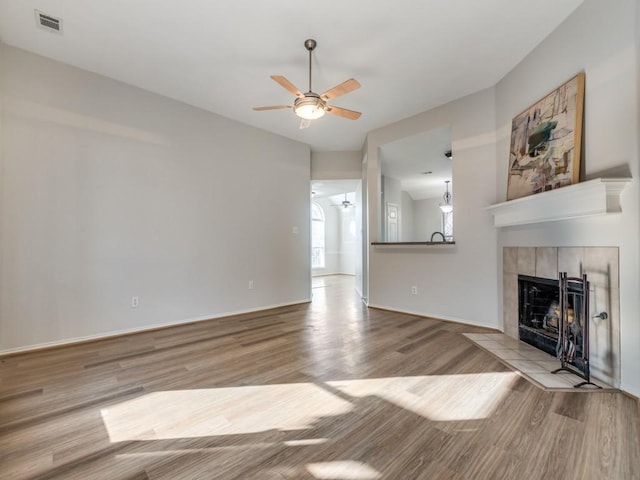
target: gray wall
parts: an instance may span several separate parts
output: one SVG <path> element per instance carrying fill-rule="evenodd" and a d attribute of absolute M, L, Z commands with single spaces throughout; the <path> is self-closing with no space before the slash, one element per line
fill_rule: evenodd
<path fill-rule="evenodd" d="M 400 232 L 400 241 L 414 241 L 414 231 L 416 230 L 416 226 L 414 226 L 414 201 L 406 191 L 401 191 L 401 202 L 400 209 L 402 217 Z"/>
<path fill-rule="evenodd" d="M 0 204 L 0 351 L 90 337 L 310 300 L 310 265 L 309 206 L 310 150 L 307 146 L 111 80 L 4 45 L 0 49 L 0 98 L 2 102 Z M 140 307 L 131 309 L 131 296 L 139 296 Z M 254 280 L 255 289 L 249 290 L 248 281 Z"/>
<path fill-rule="evenodd" d="M 430 241 L 432 233 L 438 231 L 442 232 L 442 214 L 439 205 L 442 201 L 441 197 L 432 198 L 414 201 L 414 225 L 415 237 L 417 241 Z M 442 238 L 437 236 L 436 239 Z M 454 238 L 455 240 L 455 231 Z"/>
<path fill-rule="evenodd" d="M 484 206 L 495 203 L 496 193 L 495 176 L 494 89 L 488 89 L 369 133 L 367 140 L 368 160 L 368 196 L 375 199 L 379 190 L 378 175 L 378 147 L 395 140 L 446 125 L 451 125 L 454 157 L 452 165 L 456 193 L 453 197 L 454 213 L 454 236 L 457 244 L 453 247 L 398 247 L 374 246 L 370 247 L 369 300 L 371 305 L 456 321 L 495 327 L 499 326 L 497 306 L 497 284 L 496 231 Z M 370 202 L 369 233 L 378 232 L 378 204 Z M 418 295 L 411 295 L 411 289 L 414 285 L 418 287 Z"/>
<path fill-rule="evenodd" d="M 360 179 L 362 174 L 362 154 L 358 151 L 334 151 L 330 152 L 312 152 L 311 157 L 311 178 L 314 180 L 347 179 Z"/>
<path fill-rule="evenodd" d="M 399 180 L 391 177 L 383 176 L 383 189 L 382 187 L 383 195 L 383 200 L 385 203 L 392 203 L 396 205 L 400 208 L 401 204 L 401 184 Z"/>

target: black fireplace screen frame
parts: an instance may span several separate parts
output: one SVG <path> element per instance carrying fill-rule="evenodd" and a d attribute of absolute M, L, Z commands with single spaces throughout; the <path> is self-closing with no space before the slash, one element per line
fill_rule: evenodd
<path fill-rule="evenodd" d="M 585 380 L 574 386 L 595 385 L 590 381 L 589 350 L 589 283 L 585 273 L 581 278 L 569 277 L 566 272 L 560 272 L 558 280 L 520 275 L 518 277 L 519 322 L 518 327 L 520 339 L 556 357 L 560 362 L 560 367 L 550 373 L 570 372 Z"/>
<path fill-rule="evenodd" d="M 558 357 L 561 363 L 560 367 L 550 373 L 559 373 L 566 370 L 579 376 L 585 380 L 573 386 L 577 388 L 586 385 L 599 387 L 590 381 L 589 350 L 589 282 L 585 273 L 581 278 L 569 277 L 566 272 L 559 272 L 559 281 L 561 315 L 560 322 L 560 333 L 558 347 Z M 578 347 L 581 347 L 581 355 L 578 355 Z"/>

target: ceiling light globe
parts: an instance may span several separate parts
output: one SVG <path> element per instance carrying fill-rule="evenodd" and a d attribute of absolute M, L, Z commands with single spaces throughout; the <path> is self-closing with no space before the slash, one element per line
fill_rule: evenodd
<path fill-rule="evenodd" d="M 312 120 L 322 117 L 325 113 L 324 109 L 318 106 L 314 105 L 303 105 L 295 109 L 295 114 L 299 117 L 303 119 Z"/>
<path fill-rule="evenodd" d="M 325 113 L 325 102 L 318 96 L 307 93 L 304 97 L 296 100 L 294 106 L 294 113 L 299 117 L 303 119 L 312 120 L 322 117 Z"/>

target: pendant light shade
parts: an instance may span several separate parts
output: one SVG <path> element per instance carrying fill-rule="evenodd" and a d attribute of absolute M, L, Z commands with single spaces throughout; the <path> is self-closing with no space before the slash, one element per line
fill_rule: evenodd
<path fill-rule="evenodd" d="M 449 213 L 453 211 L 453 207 L 451 201 L 452 201 L 452 197 L 448 187 L 450 182 L 448 179 L 446 182 L 445 180 L 446 187 L 446 191 L 443 197 L 444 202 L 439 205 L 440 208 L 443 213 Z"/>

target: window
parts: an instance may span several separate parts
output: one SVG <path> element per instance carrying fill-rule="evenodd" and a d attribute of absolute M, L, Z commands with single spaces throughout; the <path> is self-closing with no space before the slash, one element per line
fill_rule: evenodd
<path fill-rule="evenodd" d="M 311 206 L 312 232 L 312 249 L 311 264 L 312 268 L 324 268 L 325 264 L 325 224 L 324 213 L 321 207 L 317 203 L 312 203 Z"/>

